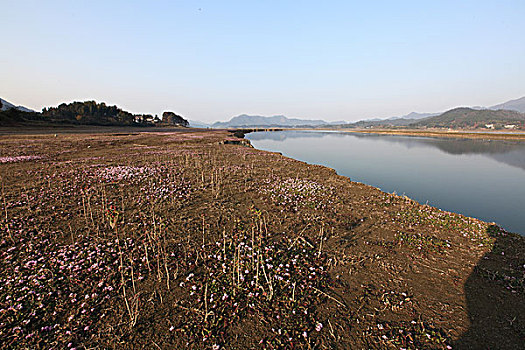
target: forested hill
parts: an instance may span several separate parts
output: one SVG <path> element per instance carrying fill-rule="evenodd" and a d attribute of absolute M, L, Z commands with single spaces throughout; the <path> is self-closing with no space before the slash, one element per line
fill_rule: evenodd
<path fill-rule="evenodd" d="M 489 109 L 477 110 L 463 107 L 450 110 L 440 115 L 420 120 L 418 122 L 410 124 L 410 126 L 421 127 L 435 127 L 458 128 L 464 128 L 483 127 L 487 124 L 493 124 L 496 128 L 511 124 L 521 128 L 525 127 L 525 114 L 514 111 L 506 110 L 487 110 Z"/>
<path fill-rule="evenodd" d="M 42 114 L 45 118 L 47 120 L 51 122 L 67 122 L 77 124 L 104 125 L 131 125 L 135 124 L 135 116 L 128 112 L 124 111 L 116 106 L 108 106 L 104 103 L 97 103 L 94 101 L 86 101 L 84 102 L 75 102 L 67 104 L 63 103 L 56 107 L 44 108 Z"/>
<path fill-rule="evenodd" d="M 0 111 L 0 126 L 13 126 L 17 125 L 34 126 L 39 126 L 50 124 L 94 125 L 105 126 L 176 126 L 183 127 L 188 126 L 188 121 L 182 117 L 172 112 L 164 112 L 165 120 L 160 120 L 156 115 L 155 117 L 149 114 L 133 114 L 123 110 L 116 106 L 109 106 L 104 103 L 98 103 L 94 101 L 81 102 L 63 103 L 56 107 L 43 108 L 42 113 L 34 112 L 28 112 L 15 108 L 11 108 L 4 111 Z"/>

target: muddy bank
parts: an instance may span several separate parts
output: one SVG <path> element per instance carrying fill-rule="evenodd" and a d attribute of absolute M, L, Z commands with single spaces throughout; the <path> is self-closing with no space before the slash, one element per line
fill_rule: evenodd
<path fill-rule="evenodd" d="M 311 165 L 234 142 L 232 134 L 225 131 L 194 132 L 121 134 L 13 135 L 0 137 L 0 168 L 2 178 L 0 264 L 0 343 L 3 348 L 73 347 L 80 348 L 191 348 L 234 349 L 257 348 L 438 348 L 519 348 L 524 339 L 525 311 L 524 286 L 525 240 L 475 219 L 449 213 L 348 180 L 326 167 Z"/>

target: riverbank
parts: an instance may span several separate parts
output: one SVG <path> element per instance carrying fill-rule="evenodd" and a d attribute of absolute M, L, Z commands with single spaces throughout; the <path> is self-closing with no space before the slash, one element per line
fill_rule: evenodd
<path fill-rule="evenodd" d="M 521 219 L 525 208 L 525 143 L 519 141 L 392 135 L 286 130 L 288 131 L 248 133 L 246 136 L 256 148 L 268 151 L 280 152 L 288 157 L 309 163 L 327 166 L 334 169 L 341 175 L 349 177 L 354 181 L 377 187 L 386 192 L 404 194 L 417 201 L 445 210 L 496 223 L 508 231 L 525 235 L 525 221 Z"/>
<path fill-rule="evenodd" d="M 0 343 L 3 348 L 73 347 L 80 348 L 223 348 L 228 349 L 271 348 L 519 348 L 523 340 L 525 326 L 524 267 L 525 239 L 478 220 L 447 213 L 339 176 L 331 169 L 305 163 L 248 147 L 226 131 L 196 131 L 96 134 L 12 135 L 0 137 L 0 168 L 2 176 L 0 264 Z"/>
<path fill-rule="evenodd" d="M 314 129 L 317 130 L 334 131 L 338 132 L 359 133 L 373 134 L 394 135 L 419 136 L 430 137 L 461 138 L 472 139 L 505 140 L 525 141 L 525 132 L 516 131 L 514 132 L 486 131 L 458 130 L 428 129 L 421 130 L 420 129 Z M 289 129 L 293 131 L 298 129 Z M 309 129 L 301 129 L 304 130 L 311 130 Z"/>

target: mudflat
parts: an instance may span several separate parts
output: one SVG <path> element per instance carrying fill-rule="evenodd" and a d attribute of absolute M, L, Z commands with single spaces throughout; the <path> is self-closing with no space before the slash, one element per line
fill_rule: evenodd
<path fill-rule="evenodd" d="M 502 230 L 495 225 L 433 208 L 350 180 L 325 167 L 307 164 L 273 153 L 253 149 L 248 142 L 226 131 L 188 130 L 164 130 L 61 133 L 59 128 L 48 134 L 14 132 L 0 137 L 1 213 L 0 230 L 0 348 L 117 348 L 274 349 L 281 348 L 460 349 L 479 348 L 520 349 L 525 339 L 525 238 Z"/>

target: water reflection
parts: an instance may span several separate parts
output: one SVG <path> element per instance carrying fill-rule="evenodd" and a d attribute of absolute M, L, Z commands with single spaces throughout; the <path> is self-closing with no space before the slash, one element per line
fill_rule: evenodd
<path fill-rule="evenodd" d="M 479 139 L 460 139 L 330 132 L 281 131 L 279 132 L 259 132 L 246 135 L 255 147 L 272 151 L 277 151 L 291 157 L 311 163 L 326 165 L 335 169 L 342 175 L 347 176 L 356 181 L 363 182 L 390 192 L 404 193 L 420 202 L 425 202 L 446 210 L 458 212 L 490 221 L 494 221 L 511 231 L 525 233 L 525 221 L 521 218 L 525 210 L 525 143 L 505 140 L 490 141 Z"/>
<path fill-rule="evenodd" d="M 248 135 L 250 140 L 259 141 L 264 140 L 283 141 L 290 138 L 316 138 L 337 137 L 341 138 L 350 137 L 365 139 L 372 141 L 384 141 L 399 144 L 409 149 L 411 148 L 432 147 L 449 154 L 456 155 L 476 154 L 488 157 L 511 166 L 518 167 L 525 170 L 525 143 L 517 141 L 472 139 L 461 139 L 392 135 L 364 134 L 351 133 L 318 131 L 282 131 L 278 132 L 259 132 Z"/>

